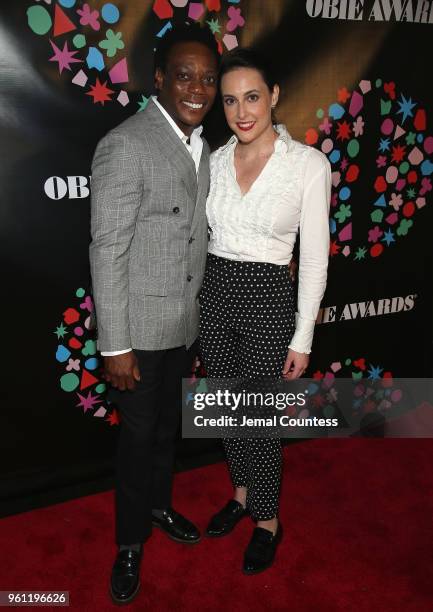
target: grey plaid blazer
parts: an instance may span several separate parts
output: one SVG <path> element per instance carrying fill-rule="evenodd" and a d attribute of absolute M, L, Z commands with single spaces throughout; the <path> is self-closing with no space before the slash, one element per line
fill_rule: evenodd
<path fill-rule="evenodd" d="M 209 146 L 204 142 L 198 178 L 193 160 L 186 148 L 154 103 L 150 100 L 145 110 L 131 117 L 107 134 L 98 144 L 92 164 L 91 231 L 90 260 L 98 337 L 97 344 L 100 351 L 113 351 L 127 348 L 157 350 L 192 344 L 198 335 L 199 314 L 198 295 L 204 273 L 208 241 L 205 205 L 209 189 Z"/>

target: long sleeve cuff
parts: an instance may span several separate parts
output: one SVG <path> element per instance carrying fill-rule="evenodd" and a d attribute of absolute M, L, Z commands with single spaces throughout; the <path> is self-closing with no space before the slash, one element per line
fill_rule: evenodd
<path fill-rule="evenodd" d="M 127 353 L 132 351 L 131 347 L 127 349 L 116 351 L 101 351 L 101 355 L 104 356 L 115 356 Z"/>
<path fill-rule="evenodd" d="M 289 348 L 297 352 L 310 354 L 311 348 L 314 333 L 315 321 L 303 318 L 296 312 L 296 327 L 295 332 L 289 345 Z"/>

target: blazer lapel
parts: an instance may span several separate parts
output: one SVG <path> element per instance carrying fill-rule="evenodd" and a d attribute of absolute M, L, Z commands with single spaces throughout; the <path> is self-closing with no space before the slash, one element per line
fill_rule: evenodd
<path fill-rule="evenodd" d="M 145 110 L 153 125 L 153 135 L 158 142 L 162 153 L 168 159 L 175 169 L 184 183 L 189 194 L 195 203 L 197 196 L 197 179 L 194 161 L 185 146 L 155 104 L 150 100 Z"/>

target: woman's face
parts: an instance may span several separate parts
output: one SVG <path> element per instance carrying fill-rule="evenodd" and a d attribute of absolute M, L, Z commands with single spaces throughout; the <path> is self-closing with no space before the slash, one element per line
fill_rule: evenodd
<path fill-rule="evenodd" d="M 267 130 L 272 127 L 272 108 L 278 101 L 279 88 L 277 84 L 271 93 L 260 72 L 253 68 L 236 68 L 223 75 L 221 82 L 221 89 L 224 111 L 229 126 L 241 142 L 246 144 L 255 140 Z"/>

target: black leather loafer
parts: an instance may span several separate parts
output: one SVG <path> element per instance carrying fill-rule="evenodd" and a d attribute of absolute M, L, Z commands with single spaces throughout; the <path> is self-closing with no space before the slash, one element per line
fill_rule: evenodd
<path fill-rule="evenodd" d="M 110 587 L 110 591 L 113 602 L 117 604 L 126 604 L 131 602 L 137 594 L 140 586 L 139 573 L 141 557 L 141 553 L 133 550 L 126 549 L 118 552 L 112 571 Z"/>
<path fill-rule="evenodd" d="M 240 503 L 231 498 L 225 507 L 212 517 L 206 530 L 206 535 L 210 537 L 220 537 L 229 534 L 234 528 L 240 520 L 248 514 L 248 512 Z"/>
<path fill-rule="evenodd" d="M 194 524 L 171 508 L 164 510 L 162 519 L 152 515 L 152 525 L 161 529 L 172 539 L 181 543 L 193 544 L 200 541 L 200 533 Z"/>
<path fill-rule="evenodd" d="M 255 528 L 251 539 L 245 552 L 243 567 L 243 573 L 248 575 L 260 573 L 272 565 L 275 557 L 276 549 L 282 538 L 282 528 L 279 522 L 275 536 L 269 530 L 257 527 Z"/>

